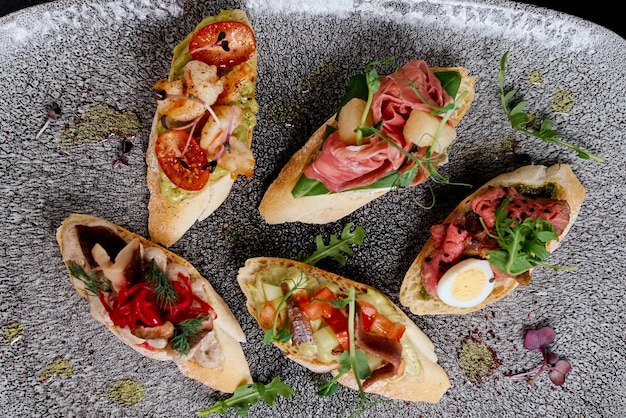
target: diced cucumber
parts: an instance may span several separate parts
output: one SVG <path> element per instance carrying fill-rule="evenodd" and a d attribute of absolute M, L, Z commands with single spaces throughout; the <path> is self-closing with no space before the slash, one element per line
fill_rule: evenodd
<path fill-rule="evenodd" d="M 262 285 L 263 293 L 264 291 L 265 300 L 272 300 L 278 298 L 282 298 L 283 294 L 281 287 L 269 283 L 263 282 Z"/>
<path fill-rule="evenodd" d="M 313 336 L 317 347 L 317 354 L 320 361 L 327 363 L 336 360 L 336 356 L 331 351 L 340 344 L 333 329 L 329 326 L 325 326 L 314 332 Z"/>

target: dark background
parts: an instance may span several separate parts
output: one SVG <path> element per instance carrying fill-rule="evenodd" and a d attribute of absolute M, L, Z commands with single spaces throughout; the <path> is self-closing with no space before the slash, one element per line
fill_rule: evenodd
<path fill-rule="evenodd" d="M 568 1 L 548 0 L 534 0 L 522 2 L 559 11 L 586 19 L 605 27 L 626 38 L 626 24 L 618 11 L 607 2 L 588 2 L 584 1 L 577 4 L 572 0 Z M 49 0 L 0 0 L 0 16 L 2 16 L 20 9 L 48 2 Z"/>

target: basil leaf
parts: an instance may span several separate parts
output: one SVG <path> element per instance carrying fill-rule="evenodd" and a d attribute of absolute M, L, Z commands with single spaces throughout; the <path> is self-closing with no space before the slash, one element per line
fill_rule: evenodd
<path fill-rule="evenodd" d="M 456 71 L 437 71 L 439 72 L 434 72 L 435 76 L 439 79 L 443 87 L 448 94 L 453 98 L 455 98 L 457 94 L 460 87 L 462 78 L 460 73 Z"/>

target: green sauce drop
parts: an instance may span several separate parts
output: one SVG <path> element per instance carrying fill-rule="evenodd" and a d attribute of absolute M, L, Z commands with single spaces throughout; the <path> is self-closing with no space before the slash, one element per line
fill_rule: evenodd
<path fill-rule="evenodd" d="M 24 326 L 19 323 L 15 322 L 13 323 L 9 323 L 2 327 L 2 337 L 5 343 L 11 345 L 16 342 L 22 337 L 24 330 Z"/>
<path fill-rule="evenodd" d="M 492 373 L 501 364 L 496 356 L 489 347 L 477 339 L 469 337 L 464 340 L 458 355 L 458 361 L 467 380 L 477 384 Z"/>
<path fill-rule="evenodd" d="M 75 127 L 68 129 L 62 133 L 59 139 L 59 145 L 65 147 L 73 146 L 103 141 L 111 134 L 117 134 L 130 137 L 136 135 L 141 127 L 141 124 L 136 114 L 130 111 L 119 111 L 103 103 L 94 103 L 88 107 Z"/>
<path fill-rule="evenodd" d="M 570 89 L 564 88 L 559 88 L 555 93 L 552 99 L 551 108 L 554 112 L 559 113 L 570 113 L 575 103 L 575 98 L 573 93 Z"/>
<path fill-rule="evenodd" d="M 140 383 L 136 381 L 128 379 L 114 381 L 109 390 L 108 396 L 111 401 L 127 407 L 131 407 L 140 403 L 145 398 L 145 387 Z"/>
<path fill-rule="evenodd" d="M 44 367 L 41 372 L 40 377 L 40 381 L 46 381 L 56 376 L 67 378 L 71 377 L 74 373 L 73 368 L 71 364 L 67 359 L 62 358 L 58 358 L 50 364 Z"/>

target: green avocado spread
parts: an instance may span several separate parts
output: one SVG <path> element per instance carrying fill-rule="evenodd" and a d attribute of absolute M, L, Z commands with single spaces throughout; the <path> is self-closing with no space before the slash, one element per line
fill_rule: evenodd
<path fill-rule="evenodd" d="M 170 81 L 182 78 L 185 65 L 192 60 L 189 50 L 189 43 L 195 32 L 208 25 L 222 21 L 239 21 L 247 24 L 245 15 L 229 10 L 222 10 L 218 15 L 205 17 L 189 35 L 173 48 L 173 58 L 169 76 Z M 241 95 L 236 102 L 230 104 L 239 106 L 243 111 L 243 118 L 241 123 L 233 130 L 232 135 L 250 148 L 248 133 L 253 129 L 257 122 L 257 115 L 259 108 L 258 102 L 255 98 L 255 80 L 249 79 L 241 90 Z M 176 203 L 199 192 L 187 191 L 177 186 L 169 180 L 161 170 L 161 177 L 160 190 L 163 196 L 170 202 Z M 214 172 L 210 174 L 210 179 L 205 188 L 226 175 L 230 175 L 229 171 L 223 168 L 218 164 Z M 256 71 L 256 60 L 253 59 L 234 67 L 229 71 L 236 71 L 239 66 L 248 65 Z M 159 122 L 156 130 L 159 135 L 167 131 Z M 219 68 L 218 72 L 223 70 Z"/>

